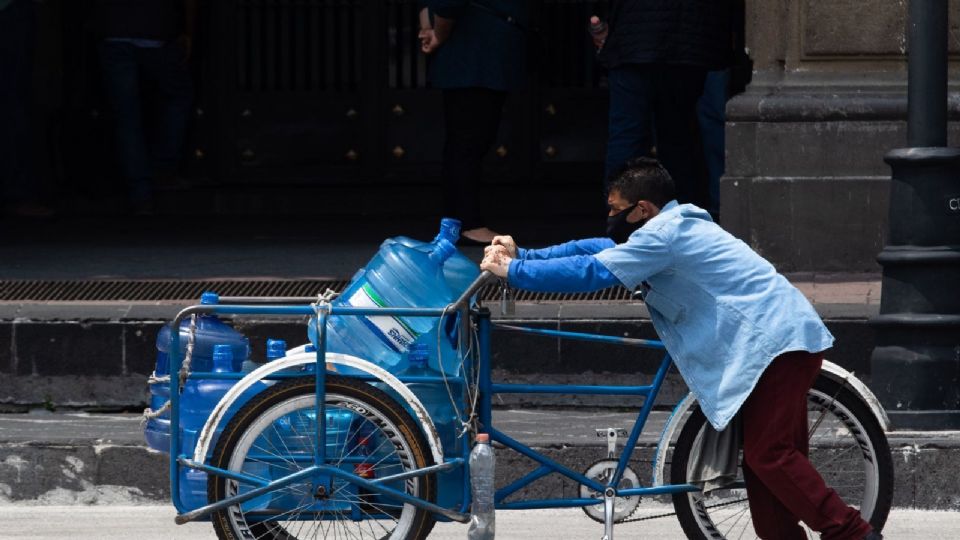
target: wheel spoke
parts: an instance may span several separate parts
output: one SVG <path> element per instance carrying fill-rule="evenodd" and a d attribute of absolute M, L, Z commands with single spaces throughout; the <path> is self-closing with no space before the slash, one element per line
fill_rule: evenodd
<path fill-rule="evenodd" d="M 378 477 L 430 465 L 423 443 L 404 438 L 401 433 L 420 433 L 407 412 L 379 390 L 360 382 L 341 383 L 344 391 L 327 391 L 327 440 L 316 441 L 315 430 L 313 381 L 306 385 L 298 379 L 276 385 L 244 407 L 257 407 L 255 412 L 239 412 L 222 434 L 213 462 L 224 464 L 230 470 L 243 470 L 252 476 L 271 482 L 304 469 L 307 464 L 295 460 L 316 453 L 318 443 L 327 445 L 330 466 L 359 473 L 358 463 L 363 463 Z M 312 538 L 355 540 L 370 538 L 401 538 L 432 525 L 432 516 L 415 507 L 374 491 L 368 493 L 358 486 L 338 477 L 320 473 L 234 507 L 214 521 L 215 527 L 234 528 L 234 535 L 267 540 L 304 540 Z M 433 483 L 429 476 L 390 485 L 411 495 L 425 497 L 422 488 Z M 234 491 L 245 489 L 238 482 L 219 479 L 215 486 L 232 486 Z M 270 394 L 282 392 L 286 387 L 297 387 L 297 392 L 289 391 L 280 398 L 269 400 Z M 242 416 L 246 424 L 233 426 Z"/>
<path fill-rule="evenodd" d="M 809 458 L 828 485 L 854 506 L 874 513 L 865 515 L 886 517 L 890 503 L 889 491 L 881 492 L 892 480 L 892 465 L 890 461 L 884 434 L 864 403 L 851 392 L 845 392 L 834 383 L 824 383 L 828 391 L 821 391 L 819 383 L 808 393 Z M 719 538 L 720 530 L 727 540 L 756 537 L 751 524 L 750 508 L 744 491 L 717 490 L 709 495 L 679 494 L 673 497 L 678 516 L 689 538 Z M 686 474 L 693 449 L 700 446 L 706 421 L 698 410 L 688 417 L 674 449 L 672 483 L 683 483 L 691 481 Z M 810 530 L 804 526 L 805 533 L 810 538 Z"/>

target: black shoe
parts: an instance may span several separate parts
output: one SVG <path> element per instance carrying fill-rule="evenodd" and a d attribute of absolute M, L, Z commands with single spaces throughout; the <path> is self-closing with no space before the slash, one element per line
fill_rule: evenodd
<path fill-rule="evenodd" d="M 878 532 L 875 531 L 871 531 L 868 535 L 864 537 L 864 540 L 883 540 L 883 536 Z"/>

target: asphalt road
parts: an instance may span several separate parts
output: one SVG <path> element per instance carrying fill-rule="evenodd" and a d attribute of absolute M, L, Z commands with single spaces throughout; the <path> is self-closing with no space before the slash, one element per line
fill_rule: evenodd
<path fill-rule="evenodd" d="M 209 522 L 177 526 L 173 523 L 174 511 L 170 506 L 36 506 L 0 504 L 0 538 L 7 540 L 88 540 L 188 540 L 217 539 Z M 589 520 L 579 510 L 501 511 L 497 516 L 497 538 L 501 540 L 570 539 L 599 539 L 602 535 L 602 526 Z M 895 510 L 891 515 L 884 533 L 887 540 L 953 540 L 960 537 L 960 512 L 944 512 L 909 510 Z M 644 522 L 622 525 L 615 528 L 615 539 L 654 538 L 661 540 L 683 540 L 679 526 L 671 517 Z M 434 530 L 430 540 L 465 539 L 467 527 L 459 524 L 440 524 Z M 646 504 L 640 510 L 658 511 L 664 508 L 654 505 L 647 509 Z"/>

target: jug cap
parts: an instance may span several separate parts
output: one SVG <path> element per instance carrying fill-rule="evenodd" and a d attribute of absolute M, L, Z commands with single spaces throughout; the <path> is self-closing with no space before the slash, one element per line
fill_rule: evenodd
<path fill-rule="evenodd" d="M 266 344 L 266 356 L 268 360 L 272 360 L 286 356 L 286 344 L 285 340 L 279 339 L 267 339 Z"/>
<path fill-rule="evenodd" d="M 445 237 L 452 242 L 455 242 L 459 239 L 461 230 L 461 221 L 454 218 L 445 217 L 441 219 L 439 236 Z"/>
<path fill-rule="evenodd" d="M 214 305 L 219 303 L 219 296 L 216 292 L 210 291 L 206 291 L 201 294 L 200 303 L 203 305 Z"/>

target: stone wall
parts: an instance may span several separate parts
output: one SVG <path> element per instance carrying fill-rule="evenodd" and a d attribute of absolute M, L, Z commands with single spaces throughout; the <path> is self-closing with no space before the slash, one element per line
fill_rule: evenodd
<path fill-rule="evenodd" d="M 830 2 L 811 0 L 746 0 L 746 44 L 754 65 L 753 79 L 746 92 L 732 99 L 727 106 L 727 168 L 721 184 L 722 224 L 785 271 L 830 271 L 879 272 L 875 258 L 883 246 L 888 211 L 890 170 L 882 158 L 888 150 L 906 145 L 906 0 L 841 0 Z M 951 1 L 950 51 L 960 52 L 959 2 Z M 950 93 L 951 120 L 960 116 L 960 94 Z M 960 127 L 950 125 L 951 146 L 960 142 Z M 951 64 L 951 81 L 956 80 L 960 64 Z"/>

